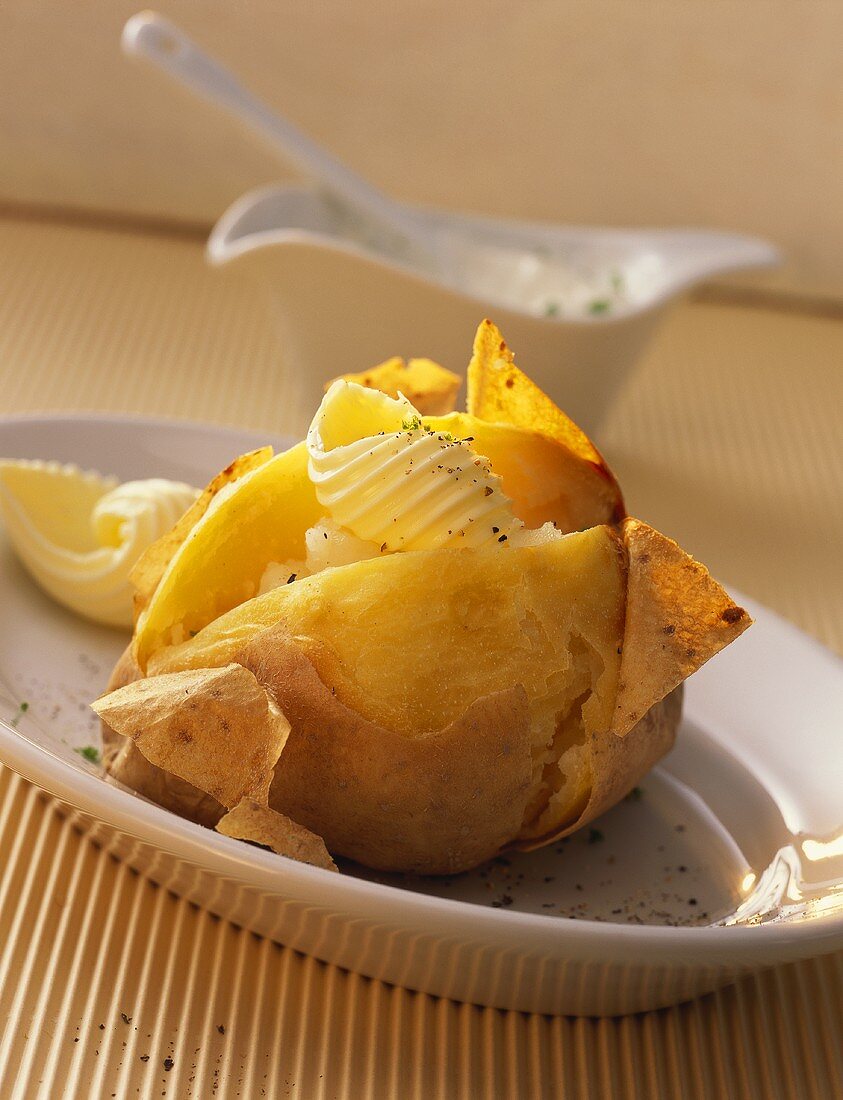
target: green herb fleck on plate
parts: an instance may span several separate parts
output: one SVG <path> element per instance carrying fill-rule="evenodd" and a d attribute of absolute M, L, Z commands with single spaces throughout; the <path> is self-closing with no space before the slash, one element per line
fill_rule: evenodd
<path fill-rule="evenodd" d="M 74 750 L 85 759 L 92 764 L 100 764 L 100 752 L 95 746 L 87 745 Z"/>
<path fill-rule="evenodd" d="M 20 719 L 29 709 L 29 703 L 26 701 L 22 701 L 19 705 L 17 711 L 11 720 L 10 724 L 16 728 Z"/>
<path fill-rule="evenodd" d="M 595 828 L 590 828 L 588 836 L 588 843 L 591 844 L 602 842 L 605 838 L 603 832 Z"/>

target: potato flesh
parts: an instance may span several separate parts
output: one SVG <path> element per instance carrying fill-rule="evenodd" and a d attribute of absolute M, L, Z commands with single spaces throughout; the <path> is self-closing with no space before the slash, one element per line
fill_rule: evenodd
<path fill-rule="evenodd" d="M 492 469 L 502 480 L 503 492 L 512 500 L 515 513 L 530 529 L 551 520 L 564 532 L 583 530 L 590 527 L 612 522 L 617 518 L 618 498 L 616 487 L 601 468 L 548 438 L 520 427 L 490 423 L 461 412 L 441 417 L 426 417 L 423 422 L 434 431 L 449 432 L 457 439 L 471 438 L 473 450 L 489 459 Z"/>
<path fill-rule="evenodd" d="M 163 577 L 153 599 L 137 624 L 135 651 L 140 667 L 145 670 L 149 655 L 157 649 L 196 632 L 222 614 L 256 595 L 263 572 L 268 563 L 305 557 L 305 532 L 323 513 L 307 475 L 307 450 L 302 443 L 255 469 L 220 493 L 178 550 Z"/>
<path fill-rule="evenodd" d="M 307 452 L 303 443 L 259 465 L 220 492 L 176 552 L 136 626 L 135 654 L 143 671 L 154 651 L 190 636 L 226 612 L 256 595 L 267 564 L 304 558 L 304 533 L 324 516 L 307 473 Z M 472 438 L 474 451 L 487 457 L 503 483 L 503 491 L 512 500 L 514 513 L 531 529 L 551 520 L 563 531 L 574 531 L 613 521 L 618 503 L 614 485 L 596 465 L 553 441 L 521 427 L 487 423 L 465 414 L 453 414 L 424 421 L 434 430 L 449 431 L 457 438 Z"/>
<path fill-rule="evenodd" d="M 371 721 L 412 738 L 444 728 L 477 699 L 522 683 L 528 694 L 534 749 L 534 815 L 555 795 L 557 805 L 581 799 L 588 787 L 584 732 L 609 722 L 617 684 L 625 589 L 624 559 L 617 536 L 605 526 L 536 547 L 411 552 L 333 569 L 269 592 L 232 610 L 185 643 L 161 651 L 150 661 L 150 673 L 227 664 L 261 630 L 283 624 L 342 703 Z M 556 774 L 562 754 L 564 777 Z"/>

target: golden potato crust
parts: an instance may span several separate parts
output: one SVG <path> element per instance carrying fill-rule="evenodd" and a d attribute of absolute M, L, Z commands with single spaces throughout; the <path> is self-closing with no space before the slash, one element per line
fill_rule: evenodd
<path fill-rule="evenodd" d="M 393 357 L 366 371 L 341 375 L 338 379 L 355 382 L 365 387 L 379 390 L 394 398 L 400 393 L 410 401 L 423 416 L 431 416 L 447 414 L 453 410 L 462 381 L 459 375 L 426 358 L 415 358 L 405 362 L 401 357 Z M 324 386 L 326 392 L 336 379 L 331 379 Z"/>

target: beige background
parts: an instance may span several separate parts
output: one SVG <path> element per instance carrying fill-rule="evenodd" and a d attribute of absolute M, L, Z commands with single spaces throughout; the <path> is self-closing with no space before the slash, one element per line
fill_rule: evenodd
<path fill-rule="evenodd" d="M 254 90 L 382 187 L 401 198 L 490 213 L 580 223 L 717 225 L 766 235 L 786 246 L 789 268 L 772 282 L 805 293 L 843 293 L 843 65 L 843 4 L 838 0 L 633 0 L 532 0 L 525 4 L 474 0 L 273 2 L 266 0 L 160 0 L 157 5 L 245 77 Z M 0 202 L 67 206 L 207 225 L 243 190 L 283 174 L 272 154 L 215 109 L 198 103 L 159 74 L 121 57 L 117 45 L 121 26 L 141 0 L 3 0 L 0 20 Z"/>

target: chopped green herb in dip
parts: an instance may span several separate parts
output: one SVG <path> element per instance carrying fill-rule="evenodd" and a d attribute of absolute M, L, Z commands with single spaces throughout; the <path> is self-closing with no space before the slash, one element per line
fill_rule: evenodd
<path fill-rule="evenodd" d="M 100 754 L 98 749 L 94 746 L 89 745 L 78 748 L 74 750 L 86 760 L 94 764 L 99 764 L 100 760 Z"/>
<path fill-rule="evenodd" d="M 610 311 L 612 306 L 611 300 L 605 299 L 595 299 L 590 303 L 588 308 L 590 313 L 593 315 L 599 315 Z"/>

